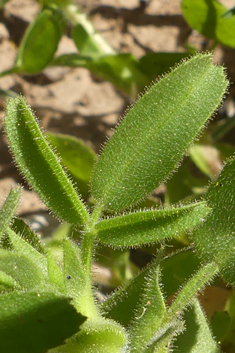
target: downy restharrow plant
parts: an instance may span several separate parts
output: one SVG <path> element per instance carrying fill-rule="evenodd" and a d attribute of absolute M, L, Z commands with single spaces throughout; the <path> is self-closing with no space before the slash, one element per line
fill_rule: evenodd
<path fill-rule="evenodd" d="M 235 284 L 234 249 L 234 233 L 235 225 L 234 212 L 235 170 L 234 159 L 228 162 L 217 181 L 212 184 L 203 200 L 179 205 L 138 209 L 138 204 L 177 169 L 185 153 L 200 133 L 214 112 L 220 105 L 228 86 L 223 67 L 213 65 L 211 54 L 199 54 L 183 62 L 146 91 L 128 111 L 103 149 L 94 167 L 90 182 L 93 206 L 85 205 L 73 180 L 73 173 L 68 174 L 54 150 L 56 143 L 61 147 L 62 135 L 57 140 L 49 135 L 44 135 L 23 97 L 10 99 L 7 104 L 5 120 L 5 129 L 15 162 L 29 184 L 38 194 L 54 215 L 71 226 L 80 236 L 79 246 L 70 238 L 66 237 L 60 242 L 63 255 L 59 265 L 53 251 L 39 242 L 36 234 L 21 220 L 13 217 L 19 201 L 21 188 L 12 189 L 1 210 L 0 217 L 0 346 L 3 353 L 79 353 L 108 353 L 127 352 L 131 353 L 194 352 L 221 352 L 214 338 L 196 296 L 219 272 L 230 283 Z M 126 249 L 159 242 L 163 245 L 150 265 L 101 302 L 96 298 L 91 278 L 92 261 L 97 243 L 105 244 L 113 248 Z M 201 264 L 191 247 L 164 258 L 164 242 L 182 235 L 190 229 Z M 172 271 L 180 268 L 179 276 L 171 277 Z M 165 301 L 175 293 L 173 303 Z M 91 153 L 89 159 L 96 160 Z M 85 147 L 77 144 L 79 150 Z M 76 143 L 70 139 L 68 143 Z"/>

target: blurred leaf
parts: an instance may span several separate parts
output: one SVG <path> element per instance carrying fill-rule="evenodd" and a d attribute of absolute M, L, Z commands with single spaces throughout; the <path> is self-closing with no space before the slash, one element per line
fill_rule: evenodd
<path fill-rule="evenodd" d="M 211 54 L 199 54 L 179 66 L 146 92 L 129 111 L 103 150 L 95 167 L 91 181 L 91 188 L 94 198 L 105 208 L 111 211 L 120 211 L 136 203 L 152 191 L 174 171 L 186 150 L 198 134 L 207 120 L 220 103 L 227 86 L 222 67 L 215 67 L 212 63 Z"/>
<path fill-rule="evenodd" d="M 202 221 L 206 217 L 210 210 L 205 203 L 195 203 L 180 207 L 152 210 L 147 210 L 131 213 L 121 216 L 109 218 L 101 221 L 96 225 L 98 239 L 102 242 L 109 245 L 122 248 L 139 246 L 156 242 L 165 239 L 173 237 L 177 237 L 177 235 L 195 226 Z"/>
<path fill-rule="evenodd" d="M 73 54 L 60 56 L 54 59 L 51 63 L 53 65 L 57 65 L 77 67 L 84 67 L 88 68 L 91 72 L 97 75 L 98 77 L 111 82 L 122 91 L 126 93 L 135 97 L 139 92 L 143 90 L 145 86 L 150 84 L 151 80 L 148 76 L 142 69 L 137 60 L 132 54 L 121 53 L 119 54 L 107 55 L 97 58 L 90 59 L 90 58 L 77 54 Z"/>
<path fill-rule="evenodd" d="M 89 183 L 92 169 L 97 157 L 94 151 L 86 145 L 83 141 L 71 136 L 67 135 L 47 133 L 46 135 L 49 142 L 56 150 L 60 156 L 63 164 L 66 168 L 69 175 L 71 176 L 75 186 L 76 186 L 83 197 L 87 199 L 89 190 Z"/>
<path fill-rule="evenodd" d="M 230 47 L 235 48 L 235 17 L 233 16 L 228 18 L 224 16 L 228 10 L 222 4 L 215 0 L 183 0 L 181 4 L 183 13 L 184 16 L 191 27 L 207 37 L 215 40 L 221 43 Z"/>
<path fill-rule="evenodd" d="M 235 283 L 235 256 L 234 252 L 235 236 L 234 238 L 235 230 L 235 185 L 234 181 L 235 177 L 235 158 L 227 162 L 217 180 L 211 184 L 206 195 L 206 199 L 208 206 L 212 208 L 212 212 L 208 218 L 192 232 L 192 237 L 199 256 L 205 261 L 214 261 L 221 267 L 221 273 L 226 281 L 233 284 Z"/>
<path fill-rule="evenodd" d="M 21 188 L 19 185 L 17 188 L 11 189 L 11 190 L 0 211 L 0 236 L 4 233 L 9 226 L 12 220 L 12 218 L 15 212 L 19 202 L 20 196 Z"/>
<path fill-rule="evenodd" d="M 219 151 L 214 146 L 198 144 L 198 143 L 190 147 L 189 154 L 193 161 L 200 170 L 203 173 L 207 175 L 211 178 L 214 178 L 220 171 L 222 166 L 221 163 L 219 156 Z"/>
<path fill-rule="evenodd" d="M 47 8 L 42 10 L 33 22 L 29 26 L 25 33 L 20 46 L 18 55 L 16 61 L 15 66 L 18 72 L 33 74 L 39 72 L 45 68 L 52 59 L 57 49 L 58 44 L 64 32 L 66 24 L 65 20 L 61 11 L 57 9 L 53 8 Z"/>
<path fill-rule="evenodd" d="M 229 315 L 227 311 L 223 311 L 225 312 L 215 312 L 211 321 L 211 323 L 212 331 L 218 342 L 222 342 L 224 340 L 224 336 L 225 336 L 229 329 L 230 322 L 231 320 Z M 234 342 L 235 344 L 235 339 Z"/>
<path fill-rule="evenodd" d="M 235 127 L 235 116 L 233 116 L 233 117 L 225 119 L 221 123 L 221 121 L 219 122 L 216 128 L 213 132 L 212 135 L 212 139 L 216 141 L 222 138 Z"/>
<path fill-rule="evenodd" d="M 152 79 L 156 78 L 156 77 L 165 73 L 171 68 L 173 67 L 183 59 L 187 57 L 188 57 L 188 53 L 170 53 L 160 52 L 154 53 L 155 52 L 151 53 L 148 53 L 140 58 L 139 61 L 140 67 L 144 73 L 148 74 L 151 80 Z"/>
<path fill-rule="evenodd" d="M 191 277 L 192 273 L 194 273 L 198 267 L 200 263 L 199 259 L 193 254 L 191 249 L 185 250 L 184 250 L 175 254 L 170 255 L 170 256 L 165 258 L 161 263 L 162 273 L 162 280 L 164 291 L 167 297 L 169 297 L 176 293 L 179 288 L 185 283 L 185 281 Z"/>
<path fill-rule="evenodd" d="M 24 292 L 20 293 L 16 292 L 0 295 L 0 346 L 3 353 L 44 353 L 49 349 L 57 346 L 63 343 L 68 338 L 77 332 L 82 323 L 85 321 L 85 317 L 78 313 L 70 303 L 70 299 L 53 293 L 47 292 L 42 293 L 38 292 Z"/>
<path fill-rule="evenodd" d="M 5 128 L 15 159 L 16 163 L 28 182 L 35 190 L 45 203 L 57 216 L 66 221 L 77 226 L 84 223 L 88 218 L 88 214 L 81 200 L 73 187 L 72 183 L 68 178 L 57 157 L 49 146 L 40 129 L 30 109 L 22 97 L 13 99 L 9 99 L 7 105 L 5 121 Z"/>
<path fill-rule="evenodd" d="M 184 313 L 183 318 L 185 321 L 185 331 L 177 337 L 176 341 L 174 341 L 174 347 L 178 347 L 175 349 L 181 353 L 217 353 L 222 352 L 218 346 L 212 336 L 212 333 L 208 324 L 207 320 L 199 303 L 198 299 L 193 299 L 192 303 L 189 309 Z"/>
<path fill-rule="evenodd" d="M 159 280 L 160 282 L 160 270 L 159 266 L 151 269 L 153 271 L 148 272 L 145 277 L 145 281 L 144 285 L 141 289 L 140 296 L 135 313 L 135 317 L 132 321 L 132 323 L 128 330 L 129 334 L 129 353 L 136 352 L 140 353 L 148 352 L 148 348 L 151 344 L 154 337 L 157 331 L 161 328 L 161 324 L 166 312 L 166 309 L 162 293 L 160 287 Z"/>

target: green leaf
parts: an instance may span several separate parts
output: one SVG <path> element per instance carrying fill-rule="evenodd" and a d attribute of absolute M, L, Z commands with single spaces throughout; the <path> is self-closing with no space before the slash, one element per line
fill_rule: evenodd
<path fill-rule="evenodd" d="M 0 292 L 4 292 L 6 291 L 18 289 L 22 289 L 22 288 L 18 282 L 11 276 L 2 271 L 0 271 Z M 0 253 L 0 260 L 1 258 L 1 251 Z M 1 265 L 0 267 L 2 267 Z"/>
<path fill-rule="evenodd" d="M 8 228 L 7 230 L 7 234 L 9 237 L 13 245 L 14 251 L 19 255 L 21 254 L 27 257 L 40 271 L 47 279 L 47 264 L 46 257 L 40 253 L 35 249 L 26 241 L 19 236 L 12 230 Z"/>
<path fill-rule="evenodd" d="M 140 65 L 138 61 L 132 54 L 126 53 L 118 53 L 120 54 L 107 55 L 97 58 L 90 59 L 90 58 L 83 56 L 79 54 L 72 54 L 64 55 L 54 58 L 51 64 L 55 66 L 56 65 L 74 67 L 86 67 L 93 73 L 100 78 L 111 82 L 122 91 L 126 93 L 135 97 L 139 92 L 143 90 L 145 86 L 151 83 L 153 76 L 149 77 L 149 74 L 144 72 L 144 69 Z"/>
<path fill-rule="evenodd" d="M 176 293 L 180 287 L 184 284 L 196 270 L 200 263 L 199 259 L 192 254 L 192 249 L 185 249 L 177 253 L 171 255 L 162 260 L 161 264 L 162 274 L 162 280 L 165 296 L 169 297 Z"/>
<path fill-rule="evenodd" d="M 64 278 L 62 271 L 56 261 L 52 253 L 48 248 L 47 250 L 47 263 L 48 277 L 50 282 L 53 286 L 57 287 L 60 293 L 66 293 L 66 290 Z"/>
<path fill-rule="evenodd" d="M 114 50 L 105 40 L 99 33 L 97 33 L 92 23 L 87 18 L 86 13 L 81 13 L 77 6 L 72 4 L 63 8 L 67 16 L 72 23 L 74 27 L 73 28 L 72 36 L 75 43 L 81 54 L 93 57 L 97 56 L 110 54 L 114 54 Z"/>
<path fill-rule="evenodd" d="M 219 270 L 218 266 L 214 263 L 211 262 L 201 267 L 186 283 L 180 290 L 171 306 L 168 311 L 168 321 L 170 321 L 175 315 L 179 315 L 181 313 L 190 305 L 192 300 L 196 294 L 204 289 L 205 285 L 212 281 L 217 274 L 218 274 Z"/>
<path fill-rule="evenodd" d="M 171 53 L 159 52 L 151 52 L 153 53 L 148 53 L 140 58 L 139 61 L 140 66 L 143 72 L 145 72 L 151 78 L 149 79 L 153 79 L 160 75 L 164 74 L 166 72 L 177 63 L 188 56 L 188 53 L 179 53 L 175 52 Z"/>
<path fill-rule="evenodd" d="M 207 320 L 199 303 L 198 299 L 193 299 L 192 303 L 189 309 L 185 312 L 183 316 L 183 320 L 185 320 L 185 324 L 186 330 L 180 335 L 179 335 L 174 343 L 175 350 L 181 353 L 217 353 L 222 352 L 218 346 L 212 336 L 212 333 L 208 324 Z"/>
<path fill-rule="evenodd" d="M 53 293 L 27 292 L 19 293 L 16 292 L 0 295 L 0 346 L 3 353 L 44 353 L 49 349 L 62 344 L 65 340 L 78 331 L 81 324 L 85 321 L 85 317 L 78 313 L 70 303 L 70 299 Z"/>
<path fill-rule="evenodd" d="M 2 277 L 1 283 L 5 286 L 9 286 L 9 275 L 15 282 L 17 287 L 20 287 L 27 290 L 39 287 L 45 286 L 45 277 L 42 272 L 40 268 L 35 264 L 33 260 L 28 258 L 25 254 L 19 254 L 0 249 L 0 271 L 5 273 L 8 278 Z M 4 278 L 6 281 L 3 282 Z"/>
<path fill-rule="evenodd" d="M 190 147 L 189 154 L 193 161 L 200 170 L 203 173 L 207 175 L 211 178 L 215 177 L 216 173 L 218 173 L 219 168 L 220 166 L 219 151 L 214 147 L 209 145 L 205 145 L 199 144 L 198 143 Z"/>
<path fill-rule="evenodd" d="M 100 308 L 104 316 L 108 318 L 112 319 L 120 323 L 121 325 L 126 326 L 130 324 L 133 320 L 140 301 L 140 295 L 145 291 L 147 287 L 149 282 L 149 278 L 155 274 L 155 277 L 158 272 L 159 259 L 156 259 L 154 262 L 137 275 L 137 276 L 130 280 L 120 288 L 111 294 L 105 301 L 101 303 Z"/>
<path fill-rule="evenodd" d="M 5 126 L 14 156 L 20 170 L 25 176 L 28 182 L 35 190 L 46 204 L 57 216 L 66 221 L 77 226 L 85 222 L 89 218 L 86 210 L 60 164 L 58 159 L 49 146 L 38 126 L 31 111 L 27 106 L 23 98 L 21 97 L 14 99 L 9 99 L 7 107 L 5 121 Z"/>
<path fill-rule="evenodd" d="M 200 202 L 180 207 L 152 210 L 147 210 L 136 212 L 121 216 L 105 219 L 96 224 L 97 236 L 100 241 L 114 247 L 122 247 L 120 248 L 139 246 L 156 242 L 165 239 L 177 236 L 200 223 L 206 217 L 210 210 L 204 202 Z"/>
<path fill-rule="evenodd" d="M 65 29 L 66 23 L 61 11 L 57 9 L 53 8 L 44 9 L 30 25 L 26 31 L 19 49 L 19 52 L 16 61 L 15 66 L 18 72 L 22 72 L 27 73 L 34 74 L 44 69 L 49 63 L 52 59 L 57 49 L 58 44 L 62 36 Z"/>
<path fill-rule="evenodd" d="M 192 233 L 192 237 L 199 256 L 205 261 L 213 261 L 218 264 L 222 271 L 221 273 L 226 281 L 235 285 L 235 256 L 234 252 L 235 240 L 234 233 L 235 235 L 235 185 L 234 181 L 235 177 L 235 159 L 228 161 L 217 180 L 210 185 L 206 197 L 207 205 L 213 209 L 209 217 Z"/>
<path fill-rule="evenodd" d="M 223 44 L 233 48 L 235 47 L 235 18 L 234 16 L 227 18 L 224 15 L 228 12 L 227 8 L 217 1 L 215 0 L 183 0 L 181 4 L 183 14 L 187 21 L 190 26 L 198 31 L 202 34 L 209 38 L 213 39 Z"/>
<path fill-rule="evenodd" d="M 136 352 L 140 353 L 143 352 L 147 352 L 151 341 L 161 326 L 162 321 L 165 315 L 166 311 L 165 305 L 162 293 L 159 285 L 160 277 L 160 271 L 159 267 L 152 270 L 154 271 L 149 271 L 148 276 L 145 277 L 145 286 L 142 291 L 139 301 L 137 305 L 137 309 L 135 313 L 135 317 L 129 329 L 129 353 Z"/>
<path fill-rule="evenodd" d="M 60 156 L 63 164 L 66 168 L 67 172 L 72 179 L 74 184 L 84 198 L 88 197 L 88 187 L 91 176 L 91 172 L 94 164 L 97 159 L 97 157 L 94 151 L 86 145 L 83 141 L 71 136 L 67 135 L 47 133 L 46 135 L 49 142 L 56 150 Z"/>
<path fill-rule="evenodd" d="M 215 312 L 212 317 L 211 322 L 212 331 L 218 342 L 220 342 L 224 341 L 224 337 L 226 336 L 228 337 L 229 336 L 231 337 L 232 336 L 234 338 L 231 340 L 235 342 L 233 333 L 232 335 L 230 336 L 230 335 L 230 327 L 232 329 L 231 331 L 234 332 L 234 328 L 231 326 L 234 326 L 234 324 L 232 324 L 232 321 L 227 311 L 221 311 L 219 312 Z"/>
<path fill-rule="evenodd" d="M 2 235 L 10 224 L 13 216 L 15 212 L 19 202 L 20 197 L 21 187 L 17 187 L 17 188 L 11 190 L 0 211 L 0 236 Z"/>
<path fill-rule="evenodd" d="M 64 253 L 63 251 L 64 259 L 64 265 L 63 269 L 65 285 L 67 289 L 67 295 L 73 298 L 73 304 L 79 312 L 91 318 L 97 318 L 97 311 L 96 307 L 94 303 L 93 294 L 91 290 L 91 283 L 85 275 L 84 268 L 81 261 L 79 248 L 74 246 L 69 240 L 64 239 L 63 245 Z"/>
<path fill-rule="evenodd" d="M 88 320 L 84 323 L 80 332 L 67 341 L 66 345 L 59 347 L 57 351 L 57 349 L 49 352 L 50 353 L 76 353 L 80 352 L 89 353 L 117 353 L 124 352 L 124 347 L 127 339 L 125 331 L 122 327 L 113 321 L 100 318 L 97 320 Z"/>
<path fill-rule="evenodd" d="M 92 192 L 97 202 L 110 211 L 119 211 L 133 205 L 149 193 L 168 177 L 177 167 L 185 151 L 196 137 L 207 120 L 220 103 L 227 86 L 227 82 L 224 75 L 223 68 L 212 65 L 212 58 L 210 54 L 200 54 L 183 63 L 166 76 L 155 85 L 153 85 L 128 113 L 104 149 L 94 169 L 91 185 Z"/>
<path fill-rule="evenodd" d="M 42 254 L 45 254 L 45 250 L 39 239 L 39 238 L 35 232 L 30 228 L 30 226 L 26 224 L 24 220 L 20 218 L 13 217 L 13 220 L 11 225 L 11 229 L 16 233 L 23 239 L 28 243 L 35 249 Z"/>

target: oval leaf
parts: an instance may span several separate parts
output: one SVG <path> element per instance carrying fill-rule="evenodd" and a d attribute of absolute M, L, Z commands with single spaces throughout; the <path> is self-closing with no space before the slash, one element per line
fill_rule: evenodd
<path fill-rule="evenodd" d="M 222 67 L 215 67 L 212 63 L 212 58 L 210 54 L 200 54 L 183 63 L 166 76 L 155 85 L 153 85 L 128 113 L 104 149 L 95 167 L 91 183 L 92 192 L 96 200 L 100 202 L 104 207 L 112 211 L 122 210 L 134 204 L 148 194 L 162 182 L 176 169 L 185 151 L 196 137 L 207 120 L 220 103 L 227 86 L 227 82 Z"/>
<path fill-rule="evenodd" d="M 46 204 L 57 216 L 66 221 L 77 226 L 84 222 L 88 219 L 88 215 L 71 182 L 67 177 L 58 159 L 47 143 L 30 109 L 26 104 L 22 97 L 9 100 L 6 111 L 5 124 L 6 131 L 17 163 L 20 170 L 25 176 L 28 182 L 35 190 Z"/>
<path fill-rule="evenodd" d="M 62 14 L 59 10 L 55 9 L 44 9 L 30 25 L 25 33 L 24 37 L 20 46 L 18 55 L 16 61 L 15 66 L 17 69 L 17 71 L 33 74 L 38 72 L 45 68 L 52 59 L 57 49 L 58 44 L 63 34 L 65 27 L 66 23 L 64 18 Z"/>

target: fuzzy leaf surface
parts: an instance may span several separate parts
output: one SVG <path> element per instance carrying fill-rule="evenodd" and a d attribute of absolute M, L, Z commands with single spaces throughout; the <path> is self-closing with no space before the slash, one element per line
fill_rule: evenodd
<path fill-rule="evenodd" d="M 21 292 L 11 293 L 0 295 L 0 346 L 3 353 L 23 353 L 27 352 L 36 353 L 44 353 L 49 349 L 62 344 L 65 340 L 78 331 L 81 324 L 85 321 L 85 317 L 76 312 L 75 308 L 70 303 L 70 299 L 48 292 Z"/>
<path fill-rule="evenodd" d="M 28 182 L 35 190 L 39 195 L 47 206 L 59 217 L 67 222 L 75 225 L 79 225 L 85 222 L 88 218 L 87 212 L 75 190 L 71 182 L 66 175 L 58 159 L 55 155 L 45 139 L 30 109 L 26 104 L 22 97 L 9 100 L 6 111 L 5 123 L 5 127 L 16 162 L 20 170 L 25 176 Z"/>
<path fill-rule="evenodd" d="M 84 198 L 88 197 L 88 187 L 91 176 L 93 166 L 97 159 L 96 155 L 92 149 L 85 145 L 83 141 L 71 136 L 67 135 L 47 133 L 47 137 L 51 146 L 56 148 L 56 150 L 60 156 L 63 164 L 66 168 L 68 173 L 71 177 L 75 186 L 76 186 L 83 197 Z"/>
<path fill-rule="evenodd" d="M 48 8 L 44 9 L 30 25 L 26 31 L 19 49 L 19 52 L 17 57 L 15 66 L 18 71 L 33 74 L 39 72 L 46 67 L 53 57 L 57 49 L 58 44 L 62 36 L 65 29 L 66 23 L 62 14 L 59 10 Z"/>
<path fill-rule="evenodd" d="M 160 277 L 160 271 L 159 266 L 156 268 L 151 268 L 145 280 L 146 282 L 141 294 L 137 307 L 135 311 L 135 316 L 129 329 L 130 338 L 129 347 L 129 352 L 132 353 L 136 352 L 141 353 L 148 352 L 149 343 L 150 343 L 155 334 L 161 326 L 162 319 L 163 319 L 166 312 L 165 304 L 161 290 L 159 285 Z"/>
<path fill-rule="evenodd" d="M 0 211 L 0 236 L 3 234 L 11 222 L 12 218 L 17 207 L 19 202 L 21 187 L 17 187 L 17 188 L 11 190 Z"/>
<path fill-rule="evenodd" d="M 201 202 L 176 208 L 163 209 L 157 210 L 146 210 L 139 212 L 131 213 L 123 216 L 115 217 L 103 220 L 96 224 L 96 229 L 98 230 L 97 235 L 100 241 L 111 246 L 124 248 L 125 247 L 142 246 L 140 245 L 152 243 L 175 236 L 197 225 L 206 217 L 210 210 L 203 201 Z"/>
<path fill-rule="evenodd" d="M 91 184 L 92 193 L 95 198 L 103 207 L 112 211 L 120 211 L 136 203 L 148 194 L 169 176 L 177 167 L 185 151 L 199 133 L 208 119 L 220 103 L 227 86 L 227 82 L 222 67 L 215 67 L 212 63 L 212 58 L 210 54 L 199 54 L 183 63 L 176 68 L 148 90 L 127 113 L 125 118 L 118 127 L 104 149 L 94 169 Z"/>
<path fill-rule="evenodd" d="M 63 264 L 63 270 L 65 285 L 67 289 L 67 295 L 73 298 L 73 304 L 79 312 L 88 317 L 97 318 L 97 310 L 94 303 L 93 295 L 91 289 L 91 284 L 89 280 L 85 274 L 80 255 L 80 249 L 73 244 L 68 240 L 64 238 L 63 245 L 64 250 L 63 255 L 64 259 Z"/>
<path fill-rule="evenodd" d="M 97 320 L 88 320 L 84 323 L 80 332 L 69 339 L 65 345 L 58 348 L 58 349 L 50 351 L 49 353 L 76 353 L 80 352 L 89 353 L 117 353 L 124 352 L 124 346 L 126 343 L 126 334 L 124 329 L 114 321 L 101 318 Z"/>
<path fill-rule="evenodd" d="M 216 343 L 212 336 L 212 333 L 206 318 L 200 305 L 198 299 L 194 298 L 191 305 L 189 309 L 184 313 L 183 318 L 185 320 L 185 324 L 186 330 L 180 335 L 179 335 L 174 343 L 175 350 L 181 353 L 190 353 L 220 353 L 221 351 L 219 347 Z"/>
<path fill-rule="evenodd" d="M 192 233 L 192 237 L 199 256 L 205 261 L 213 261 L 218 264 L 222 271 L 221 273 L 226 281 L 232 284 L 235 284 L 235 255 L 234 253 L 235 239 L 235 164 L 235 158 L 227 162 L 218 178 L 210 185 L 206 197 L 207 205 L 213 209 L 209 217 Z"/>
<path fill-rule="evenodd" d="M 13 217 L 13 220 L 11 225 L 11 229 L 40 253 L 43 254 L 45 254 L 45 250 L 39 239 L 39 238 L 36 233 L 32 230 L 28 224 L 26 224 L 24 220 L 20 218 Z"/>
<path fill-rule="evenodd" d="M 202 34 L 223 44 L 233 48 L 235 47 L 235 38 L 234 34 L 235 30 L 235 16 L 228 17 L 224 16 L 229 10 L 219 2 L 215 0 L 183 0 L 181 4 L 183 14 L 189 25 L 193 28 L 197 30 Z"/>

